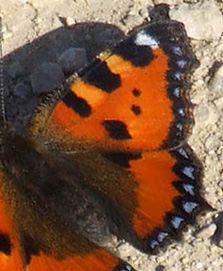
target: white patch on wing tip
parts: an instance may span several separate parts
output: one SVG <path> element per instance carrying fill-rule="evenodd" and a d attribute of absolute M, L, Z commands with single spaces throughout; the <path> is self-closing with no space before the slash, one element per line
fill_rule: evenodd
<path fill-rule="evenodd" d="M 159 42 L 151 36 L 148 34 L 144 32 L 146 31 L 143 31 L 139 32 L 136 36 L 135 40 L 135 44 L 141 46 L 149 46 L 153 49 L 155 49 L 159 47 Z"/>

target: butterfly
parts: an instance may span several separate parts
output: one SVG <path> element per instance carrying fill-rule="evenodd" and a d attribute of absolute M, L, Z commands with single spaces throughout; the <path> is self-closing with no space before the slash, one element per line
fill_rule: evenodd
<path fill-rule="evenodd" d="M 129 263 L 119 258 L 117 248 L 124 240 L 142 252 L 149 254 L 168 244 L 171 239 L 176 238 L 185 226 L 193 221 L 196 215 L 203 209 L 207 208 L 207 204 L 200 194 L 202 166 L 186 140 L 193 123 L 192 106 L 188 98 L 188 90 L 190 86 L 190 75 L 197 66 L 198 62 L 190 46 L 183 24 L 170 20 L 167 5 L 161 4 L 154 7 L 150 13 L 151 21 L 134 29 L 111 50 L 107 50 L 98 55 L 89 65 L 67 78 L 60 88 L 47 95 L 40 103 L 23 133 L 16 132 L 10 124 L 1 119 L 0 126 L 0 257 L 1 271 L 49 271 L 53 270 L 64 271 L 131 271 L 135 270 Z"/>

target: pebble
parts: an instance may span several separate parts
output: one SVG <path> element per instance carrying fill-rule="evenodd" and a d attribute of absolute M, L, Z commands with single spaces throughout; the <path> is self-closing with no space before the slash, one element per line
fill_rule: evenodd
<path fill-rule="evenodd" d="M 214 1 L 210 1 L 202 2 L 199 1 L 198 3 L 192 5 L 184 3 L 180 4 L 177 9 L 170 12 L 172 19 L 184 22 L 189 37 L 200 40 L 209 40 L 218 39 L 222 35 L 223 29 L 223 17 L 218 6 Z"/>
<path fill-rule="evenodd" d="M 55 16 L 52 21 L 52 27 L 55 29 L 63 26 L 62 22 L 59 18 L 58 16 Z M 42 19 L 41 17 L 40 19 Z"/>
<path fill-rule="evenodd" d="M 217 197 L 215 189 L 213 192 L 213 190 L 209 190 L 206 195 L 206 193 L 205 192 L 205 197 L 208 202 L 211 206 L 215 206 L 217 201 Z M 211 163 L 210 167 L 213 166 Z"/>
<path fill-rule="evenodd" d="M 197 262 L 195 266 L 196 266 L 197 269 L 201 269 L 203 267 L 203 263 L 201 262 Z"/>
<path fill-rule="evenodd" d="M 221 146 L 221 141 L 217 135 L 212 135 L 210 134 L 206 140 L 205 142 L 205 146 L 208 151 L 213 150 L 217 150 L 218 147 Z"/>
<path fill-rule="evenodd" d="M 190 260 L 188 259 L 190 258 L 185 257 L 181 259 L 181 261 L 184 265 L 188 264 Z"/>
<path fill-rule="evenodd" d="M 13 32 L 10 31 L 6 25 L 7 24 L 3 24 L 1 28 L 1 32 L 3 39 L 3 40 L 7 40 L 11 38 L 12 36 L 13 38 Z"/>
<path fill-rule="evenodd" d="M 209 84 L 208 87 L 211 93 L 211 96 L 214 96 L 216 98 L 222 97 L 223 95 L 223 65 L 218 68 L 218 69 L 215 73 L 212 79 L 211 79 Z"/>
<path fill-rule="evenodd" d="M 165 266 L 163 265 L 158 265 L 155 269 L 155 271 L 165 271 Z"/>
<path fill-rule="evenodd" d="M 223 51 L 223 41 L 221 41 L 220 44 L 219 43 L 216 47 L 216 52 L 218 52 L 222 53 Z"/>
<path fill-rule="evenodd" d="M 71 17 L 66 17 L 65 21 L 67 26 L 70 26 L 75 24 L 75 20 Z"/>
<path fill-rule="evenodd" d="M 16 61 L 12 63 L 9 67 L 7 71 L 7 72 L 12 79 L 14 79 L 18 77 L 24 73 L 24 70 L 22 66 L 19 61 Z"/>
<path fill-rule="evenodd" d="M 33 91 L 33 92 L 38 94 L 42 93 L 46 93 L 51 91 L 60 86 L 64 79 L 64 75 L 61 68 L 58 64 L 50 62 L 46 62 L 36 68 L 35 71 L 31 74 L 30 78 Z"/>
<path fill-rule="evenodd" d="M 135 27 L 133 26 L 140 25 L 142 22 L 142 17 L 141 19 L 140 15 L 136 14 L 128 14 L 124 19 L 124 24 L 130 28 Z"/>
<path fill-rule="evenodd" d="M 221 212 L 217 215 L 219 216 L 215 219 L 215 221 L 217 228 L 212 237 L 212 241 L 220 247 L 223 248 L 223 212 Z"/>
<path fill-rule="evenodd" d="M 195 93 L 191 93 L 191 98 L 193 103 L 195 104 L 199 104 L 203 102 L 206 98 L 207 96 L 208 90 L 204 89 L 203 83 L 202 82 L 202 86 L 199 81 L 200 81 L 199 79 L 196 83 L 196 91 L 193 92 Z"/>
<path fill-rule="evenodd" d="M 211 223 L 211 224 L 200 229 L 196 234 L 197 237 L 199 238 L 206 239 L 211 237 L 212 235 L 213 237 L 214 231 L 215 233 L 217 227 L 215 223 Z"/>
<path fill-rule="evenodd" d="M 23 82 L 21 82 L 17 84 L 14 89 L 14 92 L 13 92 L 15 96 L 16 96 L 23 99 L 24 97 L 25 99 L 28 95 L 29 94 L 31 93 L 31 87 Z"/>
<path fill-rule="evenodd" d="M 149 11 L 147 7 L 143 8 L 139 10 L 139 15 L 144 19 L 150 18 L 149 17 Z"/>
<path fill-rule="evenodd" d="M 58 60 L 59 63 L 64 73 L 71 73 L 80 69 L 84 67 L 87 63 L 87 61 L 86 50 L 82 48 L 70 48 L 62 53 Z"/>
<path fill-rule="evenodd" d="M 14 36 L 12 32 L 10 31 L 6 31 L 8 32 L 3 33 L 3 39 L 6 40 L 7 40 L 13 37 Z"/>
<path fill-rule="evenodd" d="M 202 103 L 198 105 L 194 108 L 194 115 L 197 123 L 202 123 L 205 125 L 211 124 L 212 125 L 217 122 L 217 121 L 219 117 L 216 107 L 211 103 Z"/>
<path fill-rule="evenodd" d="M 216 99 L 214 102 L 216 106 L 219 110 L 223 110 L 223 97 L 219 97 L 221 98 Z"/>

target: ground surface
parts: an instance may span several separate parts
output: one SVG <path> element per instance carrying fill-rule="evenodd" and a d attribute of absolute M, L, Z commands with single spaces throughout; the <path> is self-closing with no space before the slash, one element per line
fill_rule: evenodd
<path fill-rule="evenodd" d="M 217 211 L 199 218 L 197 228 L 191 227 L 184 235 L 184 241 L 180 243 L 173 243 L 165 252 L 155 256 L 145 256 L 125 248 L 122 254 L 126 257 L 141 271 L 151 270 L 182 271 L 200 270 L 217 271 L 223 270 L 223 249 L 211 243 L 211 237 L 216 227 L 213 220 L 218 213 L 223 210 L 223 134 L 223 36 L 223 5 L 222 0 L 185 1 L 181 0 L 169 0 L 164 2 L 170 4 L 171 10 L 171 18 L 181 21 L 185 24 L 189 35 L 192 39 L 192 43 L 195 53 L 201 64 L 194 74 L 191 98 L 195 106 L 194 114 L 196 123 L 189 141 L 193 148 L 204 165 L 204 197 Z M 100 24 L 87 24 L 93 21 L 113 24 L 124 32 L 141 23 L 147 15 L 147 7 L 162 1 L 142 0 L 75 0 L 0 0 L 0 14 L 4 19 L 3 32 L 3 50 L 7 68 L 8 92 L 13 87 L 15 91 L 14 100 L 9 100 L 7 105 L 10 109 L 10 117 L 18 128 L 22 127 L 29 117 L 30 108 L 34 107 L 37 102 L 37 98 L 30 94 L 29 104 L 26 104 L 23 96 L 29 96 L 30 84 L 25 79 L 33 70 L 36 66 L 47 61 L 53 62 L 63 51 L 72 46 L 86 49 L 88 60 L 105 46 L 110 46 L 123 35 L 117 28 L 105 27 Z M 60 27 L 65 24 L 83 23 L 73 30 L 76 38 L 74 43 L 71 36 L 67 37 L 66 29 Z M 49 36 L 31 44 L 34 40 L 50 31 L 60 28 Z M 197 235 L 196 230 L 205 226 L 208 228 Z M 18 105 L 23 105 L 23 111 L 17 111 Z M 86 61 L 83 55 L 80 61 Z M 43 44 L 48 45 L 41 50 Z M 63 40 L 59 45 L 58 40 Z"/>

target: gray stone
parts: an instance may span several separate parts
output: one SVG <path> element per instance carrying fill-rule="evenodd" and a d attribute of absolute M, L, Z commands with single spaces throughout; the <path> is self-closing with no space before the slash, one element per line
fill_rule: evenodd
<path fill-rule="evenodd" d="M 7 31 L 3 33 L 3 36 L 4 40 L 8 40 L 14 36 L 12 32 L 11 31 Z"/>
<path fill-rule="evenodd" d="M 219 98 L 223 96 L 223 65 L 219 67 L 219 68 L 215 73 L 212 79 L 211 79 L 209 84 L 208 87 L 210 91 L 210 96 L 216 99 L 217 98 Z"/>
<path fill-rule="evenodd" d="M 21 82 L 17 84 L 14 89 L 14 95 L 20 98 L 22 98 L 22 99 L 27 97 L 29 93 L 30 95 L 31 91 L 31 86 L 28 85 L 23 82 Z"/>
<path fill-rule="evenodd" d="M 203 263 L 199 261 L 197 261 L 196 260 L 195 265 L 197 269 L 201 269 L 203 267 Z"/>
<path fill-rule="evenodd" d="M 212 150 L 216 151 L 219 146 L 221 145 L 221 141 L 219 137 L 216 135 L 212 135 L 210 134 L 206 140 L 205 142 L 205 146 L 208 151 Z"/>
<path fill-rule="evenodd" d="M 190 261 L 191 260 L 187 257 L 185 257 L 181 259 L 181 262 L 185 265 L 189 263 Z"/>
<path fill-rule="evenodd" d="M 149 12 L 148 7 L 144 7 L 146 8 L 141 8 L 143 9 L 139 10 L 139 15 L 144 19 L 150 18 L 149 17 Z"/>
<path fill-rule="evenodd" d="M 12 63 L 9 67 L 7 71 L 10 76 L 10 77 L 14 79 L 18 77 L 24 73 L 24 70 L 19 61 L 16 61 Z"/>
<path fill-rule="evenodd" d="M 66 25 L 69 26 L 74 25 L 75 24 L 75 20 L 71 17 L 66 17 L 65 21 L 66 19 Z"/>
<path fill-rule="evenodd" d="M 81 48 L 70 48 L 62 53 L 58 60 L 59 63 L 64 73 L 71 73 L 77 71 L 82 68 L 87 64 L 87 58 L 85 49 Z"/>
<path fill-rule="evenodd" d="M 200 238 L 205 239 L 210 238 L 215 232 L 217 228 L 216 224 L 215 223 L 211 223 L 210 225 L 204 227 L 197 232 L 196 236 Z"/>
<path fill-rule="evenodd" d="M 214 101 L 215 104 L 218 109 L 219 110 L 223 110 L 223 97 L 221 97 L 217 99 Z"/>
<path fill-rule="evenodd" d="M 129 28 L 136 26 L 134 25 L 138 25 L 142 23 L 142 20 L 140 16 L 138 15 L 140 14 L 128 14 L 124 19 L 123 21 L 126 26 L 131 27 Z"/>
<path fill-rule="evenodd" d="M 64 79 L 64 75 L 61 68 L 58 64 L 49 62 L 47 62 L 37 67 L 30 77 L 31 81 L 32 88 L 34 93 L 46 93 L 51 91 L 55 89 L 60 86 Z"/>
<path fill-rule="evenodd" d="M 223 212 L 220 212 L 215 220 L 215 223 L 217 228 L 212 237 L 212 241 L 217 245 L 221 247 L 223 247 Z"/>
<path fill-rule="evenodd" d="M 166 269 L 164 265 L 158 265 L 155 269 L 155 271 L 165 271 L 165 269 Z"/>
<path fill-rule="evenodd" d="M 194 108 L 194 115 L 197 123 L 203 123 L 203 125 L 207 125 L 216 123 L 217 122 L 219 117 L 218 112 L 214 104 L 210 103 L 205 103 L 205 102 L 198 105 Z"/>

